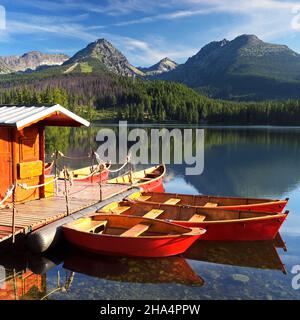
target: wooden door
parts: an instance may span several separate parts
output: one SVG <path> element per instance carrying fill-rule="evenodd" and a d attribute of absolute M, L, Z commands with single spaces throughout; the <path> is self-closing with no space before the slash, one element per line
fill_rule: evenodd
<path fill-rule="evenodd" d="M 29 186 L 40 185 L 40 177 L 42 174 L 42 170 L 37 168 L 41 166 L 39 162 L 40 158 L 39 131 L 38 127 L 32 126 L 25 129 L 16 133 L 16 159 L 15 159 L 17 166 L 17 177 L 18 183 L 22 184 L 26 184 Z M 40 198 L 40 190 L 37 188 L 26 190 L 20 188 L 20 186 L 17 190 L 16 198 L 17 202 L 24 202 Z M 25 167 L 29 166 L 33 166 L 30 170 L 26 170 L 29 175 L 25 177 L 21 176 L 19 171 L 21 167 Z"/>
<path fill-rule="evenodd" d="M 12 184 L 12 153 L 11 132 L 10 128 L 0 127 L 0 199 L 3 199 L 5 195 L 7 190 Z"/>

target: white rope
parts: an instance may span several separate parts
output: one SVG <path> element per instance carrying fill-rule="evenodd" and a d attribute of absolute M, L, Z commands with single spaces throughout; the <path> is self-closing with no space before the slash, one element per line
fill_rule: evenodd
<path fill-rule="evenodd" d="M 1 200 L 0 205 L 1 205 L 12 196 L 14 188 L 15 188 L 15 185 L 11 185 L 13 186 L 7 190 L 4 198 Z"/>
<path fill-rule="evenodd" d="M 58 155 L 64 158 L 74 160 L 80 160 L 87 159 L 91 157 L 91 154 L 88 154 L 88 156 L 80 157 L 71 157 L 64 155 L 61 151 L 57 151 Z"/>
<path fill-rule="evenodd" d="M 54 179 L 43 184 L 33 186 L 29 186 L 25 183 L 21 184 L 17 183 L 19 184 L 17 185 L 23 189 L 28 190 L 42 187 L 52 183 L 56 181 L 57 179 L 58 181 L 58 177 Z"/>
<path fill-rule="evenodd" d="M 113 170 L 106 168 L 104 169 L 107 171 L 111 173 L 115 173 L 121 171 L 130 161 L 130 156 L 129 154 L 126 158 L 126 161 L 120 168 Z M 107 163 L 101 159 L 98 153 L 94 152 L 94 153 L 96 157 L 97 162 L 100 164 L 104 165 Z"/>

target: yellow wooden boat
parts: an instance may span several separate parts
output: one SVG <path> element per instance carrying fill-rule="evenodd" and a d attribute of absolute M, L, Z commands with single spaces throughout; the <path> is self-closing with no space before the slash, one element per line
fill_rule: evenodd
<path fill-rule="evenodd" d="M 69 172 L 74 182 L 84 182 L 95 183 L 99 183 L 102 178 L 103 183 L 104 182 L 108 179 L 109 171 L 106 169 L 109 169 L 111 165 L 107 163 L 106 165 L 105 163 L 105 169 L 100 172 L 96 169 L 98 169 L 98 165 L 91 166 L 78 169 L 70 171 Z M 60 171 L 59 179 L 64 179 L 64 175 L 63 170 L 61 173 Z"/>
<path fill-rule="evenodd" d="M 145 191 L 149 192 L 153 191 L 160 192 L 164 192 L 163 183 L 163 178 L 166 172 L 166 168 L 165 165 L 158 165 L 160 166 L 155 166 L 147 169 L 134 172 L 112 179 L 107 181 L 108 184 L 120 184 L 131 185 L 142 188 Z"/>

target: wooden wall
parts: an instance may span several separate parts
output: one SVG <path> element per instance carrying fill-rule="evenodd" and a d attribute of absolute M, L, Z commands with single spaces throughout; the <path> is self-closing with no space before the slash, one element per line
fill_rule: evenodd
<path fill-rule="evenodd" d="M 4 127 L 0 127 L 0 199 L 3 199 L 7 190 L 12 184 L 12 145 L 11 141 L 12 137 L 12 131 L 10 128 Z"/>
<path fill-rule="evenodd" d="M 44 182 L 44 128 L 37 125 L 33 125 L 20 131 L 3 127 L 0 130 L 0 173 L 1 181 L 0 194 L 2 199 L 7 189 L 13 182 L 15 178 L 18 183 L 25 183 L 29 186 L 38 185 Z M 44 188 L 38 188 L 27 190 L 18 187 L 16 193 L 16 202 L 23 202 L 36 199 L 44 196 Z"/>

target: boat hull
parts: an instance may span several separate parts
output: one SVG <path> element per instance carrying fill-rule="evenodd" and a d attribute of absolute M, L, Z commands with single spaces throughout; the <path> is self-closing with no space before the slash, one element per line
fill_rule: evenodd
<path fill-rule="evenodd" d="M 154 181 L 144 184 L 140 186 L 143 191 L 148 192 L 157 192 L 162 193 L 166 190 L 164 190 L 163 181 L 163 177 L 161 177 L 161 178 L 155 181 Z"/>
<path fill-rule="evenodd" d="M 200 240 L 215 241 L 259 241 L 274 240 L 281 226 L 285 220 L 287 216 L 286 214 L 278 216 L 268 217 L 261 219 L 245 219 L 237 221 L 201 222 L 175 221 L 176 220 L 169 221 L 179 225 L 187 227 L 194 227 L 206 229 L 207 231 Z"/>
<path fill-rule="evenodd" d="M 48 163 L 45 165 L 44 174 L 47 175 L 51 175 L 54 164 L 54 162 L 50 163 Z"/>
<path fill-rule="evenodd" d="M 95 174 L 89 177 L 78 178 L 73 180 L 74 183 L 99 183 L 101 181 L 105 182 L 107 179 L 108 181 L 109 173 L 108 171 L 103 171 L 103 172 Z"/>
<path fill-rule="evenodd" d="M 105 235 L 96 236 L 92 234 L 84 233 L 77 233 L 70 229 L 64 229 L 64 235 L 68 241 L 84 250 L 99 254 L 129 257 L 164 257 L 177 255 L 184 252 L 196 241 L 201 237 L 200 235 L 190 236 L 185 236 L 183 235 L 177 238 L 171 237 L 162 237 L 157 239 L 143 238 L 122 238 Z"/>
<path fill-rule="evenodd" d="M 163 179 L 165 175 L 166 171 L 165 165 L 161 165 L 153 167 L 147 169 L 135 172 L 131 174 L 127 174 L 107 181 L 108 184 L 114 184 L 114 183 L 127 185 L 130 186 L 139 187 L 142 191 L 147 192 L 153 192 L 162 193 L 164 192 Z"/>

